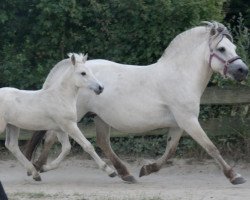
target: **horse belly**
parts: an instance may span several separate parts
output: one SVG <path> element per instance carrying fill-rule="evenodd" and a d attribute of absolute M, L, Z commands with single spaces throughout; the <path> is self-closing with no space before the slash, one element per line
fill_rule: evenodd
<path fill-rule="evenodd" d="M 112 127 L 118 130 L 123 132 L 134 133 L 138 133 L 152 130 L 160 128 L 172 127 L 177 125 L 175 120 L 173 116 L 170 111 L 166 110 L 162 111 L 163 110 L 157 110 L 157 109 L 153 111 L 147 110 L 138 110 L 138 108 L 133 111 L 129 113 L 129 109 L 112 109 L 108 110 L 105 112 L 97 112 L 98 115 L 108 124 Z"/>

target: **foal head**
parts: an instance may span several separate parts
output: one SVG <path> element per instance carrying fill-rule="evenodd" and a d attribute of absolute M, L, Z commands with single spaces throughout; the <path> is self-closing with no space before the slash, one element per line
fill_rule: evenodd
<path fill-rule="evenodd" d="M 96 94 L 100 94 L 103 90 L 104 88 L 102 84 L 96 79 L 92 72 L 89 68 L 85 66 L 85 63 L 87 59 L 87 55 L 71 53 L 69 53 L 68 56 L 69 56 L 71 61 L 72 67 L 74 67 L 74 78 L 76 86 L 80 88 L 81 87 L 86 87 L 86 86 L 91 90 L 93 90 Z"/>
<path fill-rule="evenodd" d="M 213 70 L 213 71 L 218 72 L 222 75 L 236 80 L 240 82 L 241 81 L 245 79 L 246 79 L 248 72 L 248 68 L 241 58 L 237 55 L 236 50 L 236 46 L 233 44 L 232 37 L 228 30 L 224 25 L 217 22 L 209 23 L 211 22 L 205 22 L 208 27 L 210 28 L 209 49 L 210 50 L 209 65 Z"/>

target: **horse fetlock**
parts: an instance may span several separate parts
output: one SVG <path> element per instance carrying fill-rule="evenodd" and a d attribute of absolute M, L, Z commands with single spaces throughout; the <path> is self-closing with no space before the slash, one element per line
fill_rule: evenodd
<path fill-rule="evenodd" d="M 242 184 L 246 182 L 246 178 L 245 180 L 240 174 L 235 172 L 233 169 L 228 169 L 230 170 L 224 170 L 224 172 L 225 176 L 229 179 L 231 183 L 235 185 L 238 184 Z"/>
<path fill-rule="evenodd" d="M 103 171 L 107 172 L 110 177 L 114 177 L 118 175 L 117 174 L 111 167 L 109 167 L 106 163 L 101 167 Z"/>

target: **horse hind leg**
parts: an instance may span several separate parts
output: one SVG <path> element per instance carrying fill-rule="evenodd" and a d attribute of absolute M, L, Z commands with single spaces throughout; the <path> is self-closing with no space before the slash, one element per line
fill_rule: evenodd
<path fill-rule="evenodd" d="M 26 169 L 27 171 L 33 175 L 33 179 L 37 181 L 41 181 L 41 177 L 40 176 L 33 165 L 32 164 L 22 153 L 18 145 L 19 129 L 20 131 L 20 129 L 12 125 L 8 124 L 6 128 L 6 137 L 5 144 L 6 148 L 8 148 L 19 161 Z"/>
<path fill-rule="evenodd" d="M 56 135 L 58 139 L 62 146 L 62 150 L 58 157 L 55 160 L 48 164 L 42 166 L 41 171 L 42 172 L 44 172 L 58 168 L 59 165 L 62 161 L 69 153 L 71 149 L 71 143 L 70 145 L 68 134 L 64 132 L 57 132 L 57 134 L 54 133 L 56 132 L 51 132 L 53 133 L 48 133 L 46 134 L 50 134 L 48 138 L 46 136 L 45 146 L 44 151 L 48 151 L 46 152 L 42 152 L 47 155 L 48 155 L 48 152 L 51 147 L 55 142 L 56 140 Z M 48 150 L 45 150 L 46 149 Z"/>
<path fill-rule="evenodd" d="M 25 148 L 24 155 L 25 155 L 27 159 L 31 161 L 32 157 L 36 150 L 38 145 L 40 144 L 45 135 L 46 131 L 40 131 L 33 133 L 33 134 L 31 138 L 27 143 L 25 146 Z"/>
<path fill-rule="evenodd" d="M 42 169 L 44 168 L 42 167 L 46 165 L 49 154 L 49 152 L 53 145 L 56 141 L 57 140 L 56 135 L 57 134 L 52 131 L 47 131 L 45 135 L 45 138 L 41 153 L 40 154 L 38 158 L 34 163 L 34 165 L 38 171 L 42 172 L 49 171 L 49 170 Z"/>
<path fill-rule="evenodd" d="M 177 127 L 175 128 L 170 128 L 168 133 L 167 140 L 167 144 L 165 152 L 162 157 L 161 157 L 153 163 L 146 165 L 143 166 L 140 171 L 139 177 L 140 177 L 151 174 L 151 173 L 159 171 L 161 168 L 166 162 L 175 152 L 179 141 L 182 135 L 183 131 L 183 130 Z"/>
<path fill-rule="evenodd" d="M 110 142 L 110 136 L 109 125 L 106 124 L 103 120 L 98 117 L 95 117 L 95 121 L 97 138 L 97 144 L 102 150 L 106 156 L 106 157 L 110 159 L 113 165 L 116 169 L 119 175 L 122 179 L 123 180 L 130 183 L 135 183 L 137 182 L 135 178 L 131 175 L 127 168 L 119 158 L 114 152 L 111 147 Z"/>

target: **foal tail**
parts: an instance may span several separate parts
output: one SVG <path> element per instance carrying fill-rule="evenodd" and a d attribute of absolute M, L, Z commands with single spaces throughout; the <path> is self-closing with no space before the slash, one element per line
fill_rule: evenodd
<path fill-rule="evenodd" d="M 34 133 L 32 137 L 27 143 L 25 146 L 25 149 L 24 154 L 28 160 L 31 160 L 33 154 L 37 147 L 41 142 L 45 135 L 46 131 L 47 130 L 41 130 L 43 131 L 38 131 Z"/>

